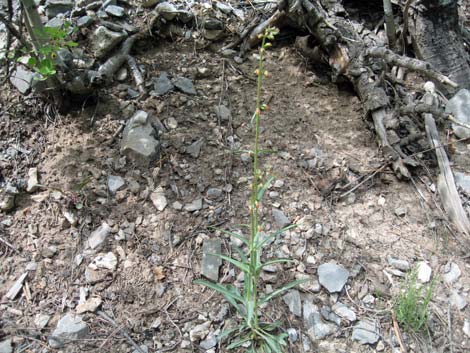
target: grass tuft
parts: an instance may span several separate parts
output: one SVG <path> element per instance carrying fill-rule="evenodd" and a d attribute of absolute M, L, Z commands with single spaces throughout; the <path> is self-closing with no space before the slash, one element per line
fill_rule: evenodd
<path fill-rule="evenodd" d="M 395 305 L 394 312 L 398 322 L 402 327 L 406 331 L 415 333 L 419 333 L 427 330 L 427 326 L 429 318 L 429 304 L 432 298 L 434 286 L 435 286 L 435 278 L 429 285 L 421 285 L 417 283 L 418 268 L 414 268 L 406 277 L 402 291 Z"/>

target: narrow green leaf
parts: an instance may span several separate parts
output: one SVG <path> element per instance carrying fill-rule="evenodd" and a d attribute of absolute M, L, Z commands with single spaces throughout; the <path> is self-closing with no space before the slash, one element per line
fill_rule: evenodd
<path fill-rule="evenodd" d="M 229 350 L 237 348 L 241 346 L 245 343 L 250 341 L 251 340 L 249 336 L 247 336 L 230 344 L 225 348 L 228 350 Z"/>
<path fill-rule="evenodd" d="M 247 263 L 249 263 L 249 261 L 247 257 L 243 251 L 242 249 L 237 246 L 233 246 L 232 248 L 234 248 L 237 253 L 240 257 L 242 261 L 242 262 Z"/>
<path fill-rule="evenodd" d="M 243 303 L 243 298 L 239 297 L 232 292 L 228 290 L 223 286 L 217 283 L 213 283 L 205 280 L 195 280 L 194 283 L 198 284 L 203 285 L 218 292 L 223 295 L 226 300 L 235 308 L 240 315 L 243 315 L 243 311 L 240 306 L 237 302 Z"/>
<path fill-rule="evenodd" d="M 274 177 L 270 176 L 268 179 L 259 190 L 256 199 L 257 201 L 261 201 L 266 191 L 269 187 L 274 179 Z"/>
<path fill-rule="evenodd" d="M 229 262 L 244 272 L 248 272 L 250 270 L 248 264 L 237 260 L 225 255 L 221 254 L 214 253 L 210 253 L 207 255 L 218 257 Z"/>
<path fill-rule="evenodd" d="M 222 229 L 215 227 L 209 226 L 208 228 L 212 230 L 216 230 L 228 235 L 232 236 L 238 239 L 244 243 L 245 245 L 249 245 L 249 240 L 244 236 L 240 234 L 230 231 Z"/>
<path fill-rule="evenodd" d="M 288 263 L 293 262 L 293 260 L 284 258 L 280 259 L 278 259 L 270 260 L 260 264 L 256 269 L 256 271 L 260 271 L 263 268 L 270 265 L 281 263 Z"/>
<path fill-rule="evenodd" d="M 299 225 L 295 224 L 291 224 L 279 230 L 263 239 L 259 243 L 257 240 L 257 249 L 259 249 L 265 245 L 269 240 L 275 238 L 279 235 L 283 233 L 288 230 L 295 228 Z"/>
<path fill-rule="evenodd" d="M 266 303 L 273 298 L 296 286 L 309 280 L 310 279 L 300 279 L 292 282 L 280 288 L 275 290 L 262 298 L 259 300 L 260 305 Z"/>

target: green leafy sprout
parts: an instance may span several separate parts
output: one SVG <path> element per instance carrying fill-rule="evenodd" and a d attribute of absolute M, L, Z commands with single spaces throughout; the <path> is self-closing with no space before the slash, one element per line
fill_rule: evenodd
<path fill-rule="evenodd" d="M 394 307 L 394 313 L 398 322 L 406 331 L 416 333 L 423 332 L 427 327 L 429 316 L 429 304 L 432 298 L 433 292 L 435 285 L 435 277 L 428 286 L 418 284 L 417 281 L 418 269 L 414 268 L 406 277 L 402 291 Z"/>
<path fill-rule="evenodd" d="M 260 123 L 262 112 L 267 111 L 269 107 L 262 102 L 262 82 L 269 74 L 265 67 L 265 54 L 275 36 L 279 32 L 277 28 L 271 27 L 265 29 L 264 33 L 259 35 L 261 42 L 259 53 L 258 67 L 256 71 L 257 79 L 256 108 L 252 118 L 254 125 L 254 150 L 249 152 L 253 155 L 253 179 L 249 204 L 250 224 L 245 227 L 249 229 L 249 236 L 225 230 L 220 231 L 241 241 L 247 249 L 235 248 L 240 260 L 221 254 L 209 254 L 218 257 L 228 262 L 242 271 L 244 275 L 242 291 L 231 284 L 221 284 L 203 280 L 196 280 L 195 283 L 203 285 L 222 294 L 235 310 L 241 319 L 238 326 L 226 330 L 219 336 L 219 340 L 228 339 L 227 349 L 246 348 L 247 352 L 256 353 L 278 353 L 283 352 L 286 345 L 287 333 L 281 331 L 280 322 L 261 322 L 261 307 L 265 305 L 272 299 L 306 280 L 296 280 L 263 296 L 258 291 L 258 285 L 261 272 L 264 267 L 271 265 L 292 262 L 288 259 L 275 259 L 262 262 L 261 257 L 263 248 L 271 240 L 288 230 L 294 228 L 295 224 L 288 226 L 269 235 L 265 235 L 260 224 L 260 203 L 266 191 L 270 186 L 274 178 L 270 177 L 265 180 L 259 166 L 259 156 L 262 151 L 259 147 Z"/>
<path fill-rule="evenodd" d="M 69 22 L 65 22 L 62 27 L 51 27 L 45 26 L 43 29 L 48 38 L 47 42 L 35 50 L 31 49 L 23 49 L 23 54 L 28 57 L 27 64 L 29 67 L 40 75 L 39 79 L 44 80 L 57 74 L 57 53 L 62 49 L 75 47 L 79 44 L 75 42 L 67 39 L 70 32 L 70 28 L 71 24 Z"/>

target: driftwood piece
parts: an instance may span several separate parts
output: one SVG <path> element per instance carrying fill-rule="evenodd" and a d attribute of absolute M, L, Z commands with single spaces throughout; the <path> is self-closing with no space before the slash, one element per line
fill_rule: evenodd
<path fill-rule="evenodd" d="M 440 171 L 437 185 L 442 204 L 449 218 L 457 229 L 465 235 L 470 235 L 470 222 L 463 207 L 457 190 L 452 172 L 446 152 L 439 140 L 439 136 L 433 115 L 429 113 L 425 113 L 424 115 L 426 131 L 429 143 L 435 151 Z M 432 89 L 429 89 L 423 98 L 425 104 L 430 105 L 434 105 L 436 98 L 433 94 Z"/>

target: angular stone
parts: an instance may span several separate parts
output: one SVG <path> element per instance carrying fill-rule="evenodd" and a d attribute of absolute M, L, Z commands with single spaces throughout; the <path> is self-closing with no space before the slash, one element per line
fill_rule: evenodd
<path fill-rule="evenodd" d="M 90 26 L 92 23 L 93 25 L 94 20 L 93 18 L 87 15 L 78 18 L 77 22 L 77 26 L 80 28 L 82 28 Z"/>
<path fill-rule="evenodd" d="M 285 214 L 280 210 L 276 208 L 272 208 L 272 215 L 276 223 L 279 228 L 283 228 L 291 224 L 291 222 Z"/>
<path fill-rule="evenodd" d="M 216 346 L 217 344 L 217 338 L 214 332 L 210 332 L 204 340 L 199 343 L 201 344 L 199 344 L 202 349 L 207 351 L 208 350 Z"/>
<path fill-rule="evenodd" d="M 37 314 L 35 317 L 34 321 L 34 325 L 40 330 L 46 327 L 49 322 L 51 318 L 51 316 L 46 314 Z"/>
<path fill-rule="evenodd" d="M 216 200 L 222 197 L 223 195 L 223 193 L 222 189 L 216 188 L 209 188 L 206 193 L 206 195 L 207 199 L 212 200 Z"/>
<path fill-rule="evenodd" d="M 109 192 L 113 195 L 124 186 L 125 186 L 125 180 L 121 177 L 119 176 L 109 175 L 107 180 L 108 188 Z"/>
<path fill-rule="evenodd" d="M 408 262 L 409 261 L 396 259 L 390 256 L 387 257 L 387 263 L 388 261 L 389 265 L 397 269 L 404 271 L 408 271 L 410 268 L 410 263 Z"/>
<path fill-rule="evenodd" d="M 458 172 L 454 172 L 454 174 L 456 185 L 463 189 L 464 192 L 468 195 L 470 195 L 470 176 L 464 173 Z"/>
<path fill-rule="evenodd" d="M 94 250 L 95 249 L 99 248 L 104 242 L 111 231 L 111 227 L 105 222 L 103 222 L 100 227 L 91 233 L 88 239 L 88 244 L 90 248 Z"/>
<path fill-rule="evenodd" d="M 300 294 L 298 290 L 294 289 L 292 290 L 291 290 L 283 296 L 283 300 L 287 306 L 288 306 L 291 313 L 298 317 L 301 317 L 302 313 L 302 308 Z"/>
<path fill-rule="evenodd" d="M 466 307 L 467 303 L 465 297 L 459 294 L 457 290 L 452 290 L 452 293 L 449 299 L 450 303 L 455 307 L 460 310 L 462 310 Z"/>
<path fill-rule="evenodd" d="M 159 77 L 153 80 L 154 84 L 154 89 L 155 93 L 157 96 L 161 96 L 166 94 L 174 89 L 174 85 L 173 85 L 168 77 L 168 73 L 163 71 L 164 72 L 161 72 Z"/>
<path fill-rule="evenodd" d="M 184 93 L 192 95 L 196 95 L 197 93 L 193 84 L 191 80 L 187 78 L 183 77 L 177 77 L 173 82 L 174 86 L 179 90 Z"/>
<path fill-rule="evenodd" d="M 446 105 L 445 112 L 453 115 L 456 120 L 463 124 L 470 125 L 470 91 L 466 89 L 461 89 L 450 99 Z M 470 137 L 470 130 L 462 126 L 453 123 L 452 125 L 454 132 L 457 137 L 461 139 Z"/>
<path fill-rule="evenodd" d="M 359 342 L 361 344 L 374 344 L 378 341 L 380 337 L 379 328 L 377 322 L 369 319 L 364 319 L 366 320 L 362 320 L 353 328 L 352 339 Z"/>
<path fill-rule="evenodd" d="M 219 105 L 214 107 L 214 110 L 217 116 L 220 121 L 228 121 L 231 117 L 231 111 L 224 105 Z"/>
<path fill-rule="evenodd" d="M 24 69 L 22 66 L 18 65 L 15 71 L 11 74 L 10 81 L 12 85 L 16 87 L 21 94 L 26 95 L 31 91 L 31 87 L 34 76 L 34 72 Z"/>
<path fill-rule="evenodd" d="M 203 202 L 201 198 L 200 198 L 193 200 L 191 203 L 187 204 L 184 206 L 184 210 L 188 212 L 194 212 L 199 210 L 202 209 Z"/>
<path fill-rule="evenodd" d="M 156 7 L 154 11 L 164 18 L 165 20 L 170 21 L 174 19 L 178 13 L 176 7 L 172 4 L 168 2 L 160 2 Z"/>
<path fill-rule="evenodd" d="M 28 274 L 28 272 L 24 272 L 14 283 L 10 288 L 5 297 L 10 300 L 14 300 L 15 298 L 19 293 L 23 287 L 23 283 L 26 278 Z"/>
<path fill-rule="evenodd" d="M 356 313 L 344 304 L 340 302 L 336 302 L 332 307 L 333 312 L 338 315 L 338 316 L 351 322 L 355 321 L 356 319 Z"/>
<path fill-rule="evenodd" d="M 308 335 L 312 341 L 316 341 L 324 338 L 330 335 L 335 332 L 336 328 L 333 324 L 327 323 L 322 320 L 321 315 L 316 305 L 309 301 L 305 299 L 303 309 L 303 316 L 304 324 L 307 330 Z"/>
<path fill-rule="evenodd" d="M 13 353 L 13 348 L 12 343 L 10 338 L 0 342 L 0 353 Z"/>
<path fill-rule="evenodd" d="M 105 12 L 110 15 L 116 17 L 124 17 L 125 15 L 125 11 L 122 7 L 114 5 L 109 5 L 105 8 Z"/>
<path fill-rule="evenodd" d="M 417 277 L 418 281 L 422 283 L 426 283 L 430 281 L 432 274 L 432 269 L 426 262 L 422 261 L 417 263 Z"/>
<path fill-rule="evenodd" d="M 5 193 L 1 193 L 0 196 L 0 210 L 6 212 L 8 212 L 14 209 L 15 205 L 15 195 L 13 194 Z"/>
<path fill-rule="evenodd" d="M 319 266 L 318 271 L 319 280 L 320 284 L 324 287 L 331 293 L 340 292 L 343 288 L 347 281 L 349 276 L 349 272 L 341 266 L 337 265 L 333 263 L 327 263 Z"/>
<path fill-rule="evenodd" d="M 28 172 L 28 178 L 26 191 L 29 193 L 33 193 L 34 192 L 39 188 L 38 173 L 38 172 L 37 168 L 30 168 Z"/>
<path fill-rule="evenodd" d="M 454 263 L 448 263 L 445 268 L 445 272 L 443 276 L 445 282 L 449 283 L 453 283 L 457 281 L 461 275 L 461 271 L 458 265 Z"/>
<path fill-rule="evenodd" d="M 200 138 L 189 146 L 187 147 L 186 148 L 186 153 L 190 154 L 193 158 L 198 158 L 200 154 L 202 147 L 204 143 L 204 139 L 202 138 Z"/>
<path fill-rule="evenodd" d="M 107 54 L 121 42 L 127 37 L 126 32 L 117 32 L 109 30 L 106 26 L 99 26 L 95 31 L 93 35 L 92 44 L 92 49 L 94 53 L 97 58 L 102 58 Z"/>
<path fill-rule="evenodd" d="M 207 321 L 197 326 L 196 326 L 190 330 L 189 334 L 191 342 L 195 342 L 200 341 L 200 340 L 205 338 L 209 333 L 209 329 L 211 325 L 211 321 Z"/>
<path fill-rule="evenodd" d="M 92 297 L 85 301 L 85 302 L 78 304 L 76 308 L 76 312 L 77 314 L 81 314 L 87 312 L 95 312 L 102 302 L 102 299 L 98 297 Z"/>
<path fill-rule="evenodd" d="M 82 320 L 81 316 L 76 315 L 69 313 L 62 317 L 59 321 L 56 328 L 49 339 L 49 345 L 54 348 L 61 348 L 70 340 L 84 339 L 88 335 L 89 331 L 88 327 L 84 321 Z"/>
<path fill-rule="evenodd" d="M 211 255 L 212 254 L 221 254 L 221 239 L 205 239 L 203 243 L 202 271 L 202 275 L 211 280 L 217 282 L 219 277 L 219 269 L 222 264 L 222 260 L 220 257 Z"/>
<path fill-rule="evenodd" d="M 118 263 L 117 258 L 115 254 L 111 252 L 109 252 L 105 254 L 100 254 L 90 263 L 88 267 L 95 270 L 98 269 L 106 269 L 112 271 L 116 270 L 117 264 Z"/>
<path fill-rule="evenodd" d="M 155 137 L 157 133 L 150 123 L 147 112 L 142 111 L 137 111 L 134 115 L 128 122 L 124 130 L 121 145 L 121 153 L 127 156 L 132 161 L 138 165 L 148 167 L 151 162 L 158 158 L 160 149 L 160 142 Z"/>
<path fill-rule="evenodd" d="M 163 211 L 166 207 L 168 203 L 166 197 L 165 198 L 165 193 L 162 187 L 160 185 L 150 196 L 150 198 L 153 204 L 157 209 L 159 211 Z"/>
<path fill-rule="evenodd" d="M 46 9 L 46 14 L 48 18 L 56 17 L 59 14 L 65 13 L 70 11 L 73 9 L 74 5 L 74 1 L 72 0 L 47 0 L 45 5 Z"/>

